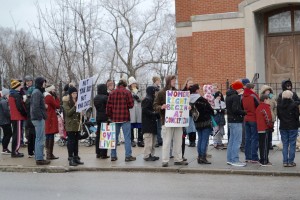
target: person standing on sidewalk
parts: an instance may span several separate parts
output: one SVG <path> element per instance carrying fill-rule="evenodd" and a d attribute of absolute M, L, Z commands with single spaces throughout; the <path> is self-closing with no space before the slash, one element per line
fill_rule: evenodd
<path fill-rule="evenodd" d="M 222 149 L 226 148 L 222 142 L 223 136 L 225 135 L 225 131 L 224 127 L 226 123 L 225 118 L 226 106 L 223 95 L 220 91 L 216 91 L 214 95 L 215 100 L 214 101 L 214 114 L 215 112 L 214 119 L 215 121 L 219 127 L 219 132 L 217 133 L 213 136 L 213 140 L 214 148 L 223 150 Z"/>
<path fill-rule="evenodd" d="M 52 160 L 60 158 L 55 156 L 54 156 L 53 152 L 54 144 L 54 140 L 55 134 L 59 132 L 58 127 L 58 120 L 56 110 L 60 108 L 60 102 L 55 90 L 55 86 L 54 85 L 50 85 L 44 90 L 46 91 L 44 94 L 45 98 L 45 102 L 47 106 L 47 118 L 45 122 L 46 143 L 46 156 L 47 160 Z"/>
<path fill-rule="evenodd" d="M 165 113 L 167 105 L 166 104 L 166 91 L 169 90 L 178 90 L 175 88 L 176 82 L 176 76 L 174 75 L 168 75 L 166 78 L 166 83 L 164 88 L 159 91 L 154 101 L 154 109 L 155 111 L 160 113 L 163 129 L 162 134 L 163 132 L 163 139 L 162 160 L 162 167 L 168 167 L 169 158 L 171 141 L 173 140 L 173 148 L 174 164 L 177 165 L 188 165 L 188 162 L 184 161 L 183 161 L 181 148 L 182 144 L 182 127 L 166 127 L 164 126 L 165 122 Z"/>
<path fill-rule="evenodd" d="M 279 129 L 280 129 L 281 138 L 283 146 L 282 155 L 283 153 L 283 166 L 286 167 L 295 167 L 296 163 L 294 162 L 296 147 L 296 141 L 298 133 L 299 121 L 299 109 L 297 104 L 293 99 L 293 94 L 294 93 L 289 90 L 285 90 L 282 94 L 282 99 L 278 105 L 277 109 L 278 117 L 280 121 Z"/>
<path fill-rule="evenodd" d="M 239 96 L 239 94 L 243 92 L 243 85 L 241 81 L 239 80 L 235 80 L 231 85 L 231 89 L 227 91 L 226 96 L 226 104 L 228 119 L 228 124 L 230 131 L 230 135 L 227 150 L 227 164 L 232 166 L 243 167 L 247 164 L 240 162 L 239 157 L 239 150 L 242 140 L 242 126 L 244 119 L 244 117 L 247 113 L 242 109 L 241 100 Z"/>
<path fill-rule="evenodd" d="M 161 133 L 162 127 L 160 118 L 158 119 L 157 120 L 157 140 L 156 140 L 157 142 L 155 146 L 156 147 L 162 146 L 163 144 L 162 134 Z M 157 91 L 159 91 L 161 86 L 161 80 L 159 76 L 153 76 L 152 81 L 153 82 L 153 86 L 157 88 Z M 154 93 L 157 94 L 157 93 L 158 92 Z"/>
<path fill-rule="evenodd" d="M 30 114 L 30 105 L 31 97 L 32 93 L 35 88 L 36 87 L 32 86 L 28 89 L 26 97 L 27 96 L 25 104 L 27 113 L 27 117 L 26 126 L 25 128 L 27 133 L 28 147 L 27 145 L 28 154 L 28 158 L 32 158 L 34 157 L 35 145 L 35 139 L 36 137 L 35 128 L 32 122 Z"/>
<path fill-rule="evenodd" d="M 45 103 L 43 94 L 45 91 L 46 84 L 46 80 L 42 77 L 37 77 L 35 80 L 35 88 L 31 96 L 30 105 L 30 114 L 32 122 L 35 127 L 36 136 L 35 143 L 35 156 L 36 164 L 39 165 L 46 165 L 50 164 L 50 161 L 44 159 L 44 155 L 45 133 L 45 121 L 47 118 L 46 108 L 47 106 Z"/>
<path fill-rule="evenodd" d="M 10 92 L 9 101 L 10 113 L 13 131 L 12 140 L 12 144 L 11 157 L 15 158 L 19 157 L 23 157 L 24 155 L 23 153 L 19 153 L 18 151 L 20 147 L 21 143 L 22 124 L 22 120 L 23 121 L 27 119 L 27 115 L 22 95 L 20 91 L 22 86 L 21 87 L 21 82 L 18 80 L 13 80 L 15 79 L 11 80 L 11 88 Z"/>
<path fill-rule="evenodd" d="M 244 109 L 247 113 L 248 114 L 244 117 L 245 127 L 245 158 L 246 162 L 257 163 L 259 163 L 258 152 L 258 135 L 257 131 L 256 114 L 256 108 L 258 107 L 259 103 L 259 99 L 258 95 L 254 92 L 254 89 L 255 85 L 250 83 L 249 82 L 244 90 L 242 101 L 242 104 Z"/>
<path fill-rule="evenodd" d="M 245 121 L 243 122 L 242 131 L 242 142 L 240 148 L 241 151 L 244 152 L 245 152 L 245 134 L 246 130 L 245 125 Z M 245 89 L 247 84 L 251 82 L 250 81 L 248 78 L 245 78 L 241 79 L 241 81 L 243 85 L 243 89 Z M 243 97 L 243 92 L 242 91 L 239 95 L 241 99 L 241 102 Z"/>
<path fill-rule="evenodd" d="M 11 122 L 11 118 L 10 113 L 8 100 L 9 94 L 9 89 L 3 88 L 2 91 L 2 97 L 0 97 L 0 127 L 1 127 L 3 131 L 2 148 L 2 154 L 11 154 L 11 152 L 8 148 L 8 145 L 12 136 Z"/>
<path fill-rule="evenodd" d="M 273 128 L 272 115 L 271 116 L 270 101 L 269 96 L 265 94 L 263 94 L 259 97 L 261 102 L 257 108 L 256 111 L 257 129 L 259 137 L 259 144 L 260 158 L 260 162 L 261 166 L 269 166 L 273 165 L 269 162 L 268 154 L 269 156 L 269 147 L 268 149 L 269 141 L 269 132 L 272 132 Z"/>
<path fill-rule="evenodd" d="M 108 98 L 108 91 L 107 84 L 99 84 L 97 87 L 97 94 L 94 99 L 94 105 L 96 109 L 96 116 L 97 128 L 95 145 L 96 153 L 96 158 L 105 159 L 109 158 L 111 156 L 107 156 L 107 149 L 100 149 L 99 147 L 100 137 L 101 123 L 107 122 L 108 118 L 106 114 L 106 110 Z"/>
<path fill-rule="evenodd" d="M 142 127 L 143 137 L 145 142 L 144 151 L 144 160 L 147 161 L 154 161 L 159 160 L 159 157 L 156 157 L 155 154 L 156 134 L 157 134 L 157 122 L 156 124 L 157 119 L 161 119 L 159 113 L 155 112 L 153 108 L 153 104 L 155 96 L 156 91 L 158 91 L 158 88 L 153 86 L 148 86 L 146 90 L 146 97 L 143 99 L 142 104 Z"/>
<path fill-rule="evenodd" d="M 68 153 L 69 166 L 76 166 L 84 163 L 80 161 L 79 153 L 78 144 L 80 129 L 80 113 L 76 111 L 77 104 L 78 92 L 76 88 L 72 86 L 70 86 L 68 90 L 69 96 L 65 96 L 63 99 L 63 106 L 65 113 L 65 127 L 67 134 L 68 139 L 67 143 Z"/>
<path fill-rule="evenodd" d="M 213 115 L 214 111 L 207 99 L 204 99 L 206 98 L 200 96 L 200 88 L 198 84 L 195 84 L 189 88 L 191 94 L 190 99 L 190 103 L 194 104 L 195 108 L 197 109 L 199 113 L 199 117 L 198 118 L 195 122 L 195 126 L 197 130 L 198 136 L 197 150 L 198 152 L 198 159 L 197 157 L 198 164 L 210 164 L 212 163 L 207 160 L 207 149 L 209 141 L 209 137 L 212 131 L 212 123 L 211 116 Z"/>
<path fill-rule="evenodd" d="M 116 89 L 110 93 L 107 104 L 106 111 L 108 118 L 108 122 L 112 121 L 112 122 L 116 123 L 116 143 L 118 143 L 119 136 L 121 127 L 123 132 L 125 140 L 125 162 L 135 161 L 136 159 L 137 158 L 132 156 L 131 143 L 131 134 L 130 113 L 129 109 L 131 109 L 134 105 L 133 99 L 132 95 L 130 91 L 126 89 L 127 85 L 127 81 L 123 79 L 121 79 L 118 84 Z M 118 159 L 117 156 L 117 145 L 116 148 L 111 150 L 111 161 L 115 161 Z"/>

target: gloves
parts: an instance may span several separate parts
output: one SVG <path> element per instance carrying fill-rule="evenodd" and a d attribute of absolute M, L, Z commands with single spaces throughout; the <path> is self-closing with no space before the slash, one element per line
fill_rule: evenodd
<path fill-rule="evenodd" d="M 107 124 L 108 126 L 111 122 L 110 118 L 109 120 L 108 118 L 106 122 Z"/>

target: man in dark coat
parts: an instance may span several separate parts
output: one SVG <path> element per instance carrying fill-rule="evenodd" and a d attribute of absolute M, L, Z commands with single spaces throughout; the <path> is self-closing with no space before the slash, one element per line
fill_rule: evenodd
<path fill-rule="evenodd" d="M 287 90 L 288 90 L 292 91 L 293 85 L 292 87 L 292 82 L 289 80 L 283 80 L 282 83 L 282 90 L 283 90 L 278 96 L 277 101 L 277 105 L 280 105 L 282 100 L 282 93 Z M 300 104 L 300 100 L 296 92 L 292 92 L 293 94 L 292 98 L 295 103 L 299 105 Z"/>
<path fill-rule="evenodd" d="M 153 86 L 149 86 L 146 90 L 146 96 L 142 101 L 142 130 L 144 141 L 144 160 L 147 161 L 155 161 L 159 159 L 159 157 L 154 156 L 155 152 L 155 148 L 157 131 L 157 122 L 160 118 L 160 114 L 155 112 L 153 108 L 153 103 L 155 95 L 155 92 L 159 90 L 157 87 Z"/>

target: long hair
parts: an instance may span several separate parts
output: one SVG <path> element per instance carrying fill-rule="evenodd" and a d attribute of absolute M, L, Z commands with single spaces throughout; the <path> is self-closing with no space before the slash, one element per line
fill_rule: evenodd
<path fill-rule="evenodd" d="M 69 106 L 72 107 L 76 104 L 75 103 L 71 94 L 69 94 Z M 78 97 L 78 93 L 76 99 L 77 102 Z"/>
<path fill-rule="evenodd" d="M 183 86 L 182 90 L 185 91 L 189 90 L 189 86 L 187 85 L 189 81 L 193 81 L 193 78 L 192 77 L 188 77 L 185 82 L 184 87 Z"/>

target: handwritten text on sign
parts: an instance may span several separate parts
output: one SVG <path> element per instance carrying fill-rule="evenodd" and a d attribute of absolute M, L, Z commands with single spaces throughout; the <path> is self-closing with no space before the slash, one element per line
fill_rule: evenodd
<path fill-rule="evenodd" d="M 92 91 L 93 78 L 88 78 L 90 79 L 85 79 L 80 81 L 79 87 L 79 91 L 78 98 L 77 107 L 76 111 L 79 112 L 80 112 L 90 107 L 90 103 Z"/>
<path fill-rule="evenodd" d="M 99 147 L 103 149 L 115 149 L 116 145 L 116 134 L 115 123 L 111 123 L 108 125 L 107 123 L 103 123 L 101 124 L 100 137 L 100 143 Z"/>
<path fill-rule="evenodd" d="M 189 123 L 189 112 L 190 92 L 188 91 L 173 91 L 169 90 L 167 91 L 166 92 L 166 102 L 167 108 L 166 106 L 165 125 L 167 127 L 187 127 Z"/>

